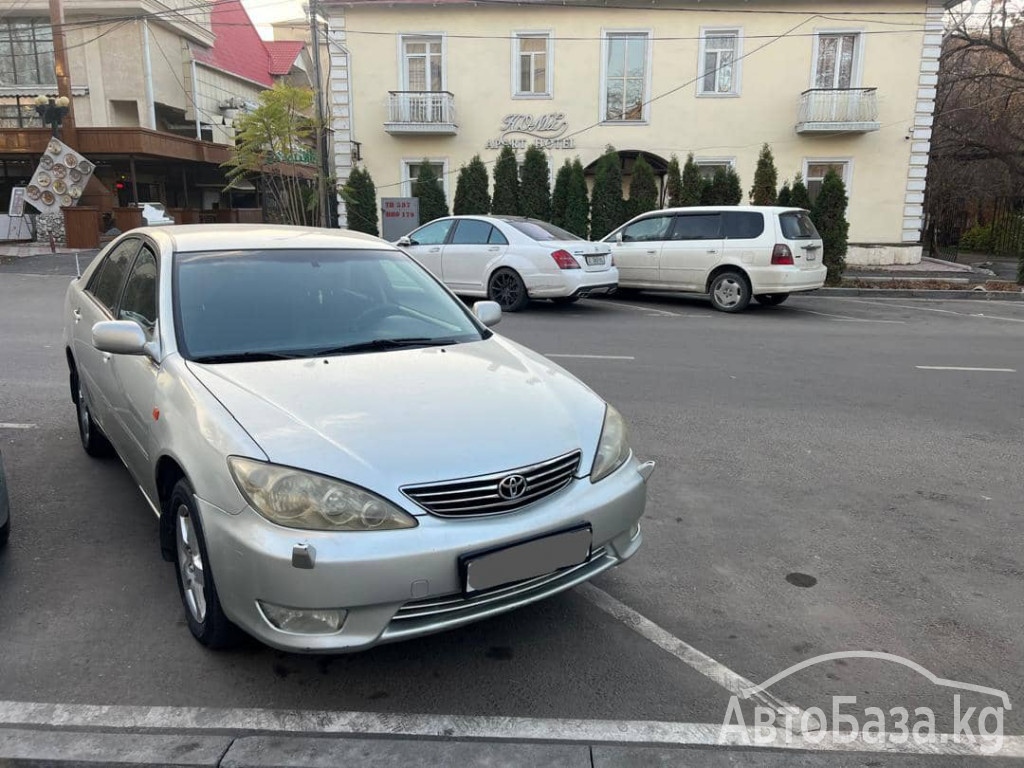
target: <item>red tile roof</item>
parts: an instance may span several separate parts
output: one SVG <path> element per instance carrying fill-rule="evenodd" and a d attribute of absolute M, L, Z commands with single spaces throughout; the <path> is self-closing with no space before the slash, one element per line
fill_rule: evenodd
<path fill-rule="evenodd" d="M 302 41 L 265 41 L 264 45 L 269 52 L 269 74 L 274 75 L 287 75 L 290 71 L 298 56 L 306 44 Z"/>
<path fill-rule="evenodd" d="M 212 48 L 195 48 L 195 58 L 201 62 L 234 75 L 269 87 L 273 86 L 271 55 L 258 33 L 240 0 L 216 0 L 210 12 L 212 30 L 217 37 Z"/>

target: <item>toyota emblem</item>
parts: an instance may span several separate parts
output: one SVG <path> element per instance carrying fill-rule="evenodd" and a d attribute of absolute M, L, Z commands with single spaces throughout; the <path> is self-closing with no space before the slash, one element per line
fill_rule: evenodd
<path fill-rule="evenodd" d="M 526 492 L 528 483 L 524 476 L 517 474 L 513 474 L 505 477 L 498 483 L 498 493 L 504 500 L 514 500 L 519 498 Z"/>

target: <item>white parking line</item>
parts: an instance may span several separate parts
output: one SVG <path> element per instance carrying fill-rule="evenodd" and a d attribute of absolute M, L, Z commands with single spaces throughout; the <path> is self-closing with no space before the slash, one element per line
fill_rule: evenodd
<path fill-rule="evenodd" d="M 889 307 L 893 307 L 938 313 L 955 315 L 957 316 L 1018 323 L 1024 322 L 1023 318 L 1014 318 L 992 315 L 988 315 L 981 313 L 970 313 L 958 312 L 951 310 L 928 307 L 924 307 L 901 304 L 895 304 L 890 301 L 877 301 L 838 297 L 836 300 L 845 301 Z"/>
<path fill-rule="evenodd" d="M 37 427 L 37 425 L 33 423 L 18 423 L 0 422 L 0 429 L 11 429 L 22 430 L 33 429 Z"/>
<path fill-rule="evenodd" d="M 746 696 L 748 691 L 755 688 L 755 684 L 706 654 L 673 635 L 641 614 L 592 584 L 584 583 L 576 588 L 577 592 L 586 598 L 596 606 L 618 620 L 637 633 L 685 663 L 734 695 Z M 784 701 L 765 691 L 759 691 L 750 697 L 784 714 L 789 713 L 794 721 L 798 722 L 802 712 L 799 708 Z"/>
<path fill-rule="evenodd" d="M 604 302 L 609 306 L 618 306 L 656 314 L 662 316 L 680 317 L 687 316 L 694 316 L 689 314 L 685 315 L 648 306 L 633 305 L 614 300 Z"/>
<path fill-rule="evenodd" d="M 925 366 L 919 365 L 915 368 L 922 370 L 947 371 L 987 372 L 1016 373 L 1016 369 L 1008 368 L 971 367 L 947 366 Z"/>
<path fill-rule="evenodd" d="M 628 361 L 635 360 L 634 356 L 599 355 L 591 354 L 572 354 L 548 353 L 544 356 L 551 358 L 563 358 L 586 359 L 613 360 L 621 360 Z"/>
<path fill-rule="evenodd" d="M 641 744 L 677 746 L 741 746 L 745 748 L 783 748 L 825 752 L 882 752 L 892 754 L 967 755 L 978 756 L 985 754 L 982 742 L 954 739 L 952 734 L 939 734 L 920 744 L 909 738 L 903 744 L 898 733 L 889 734 L 889 740 L 833 739 L 830 733 L 792 734 L 777 728 L 772 742 L 751 728 L 726 727 L 718 723 L 681 723 L 661 721 L 564 719 L 330 711 L 85 705 L 0 701 L 0 725 L 8 727 L 25 726 L 89 729 L 158 729 L 164 731 L 364 735 L 476 740 L 480 739 L 585 744 Z M 1024 735 L 1002 736 L 1002 749 L 994 757 L 1024 757 Z"/>
<path fill-rule="evenodd" d="M 812 314 L 831 318 L 838 322 L 878 323 L 893 324 L 905 324 L 905 321 L 899 320 L 887 320 L 867 319 L 838 315 L 800 308 L 792 307 L 791 309 L 794 311 Z"/>

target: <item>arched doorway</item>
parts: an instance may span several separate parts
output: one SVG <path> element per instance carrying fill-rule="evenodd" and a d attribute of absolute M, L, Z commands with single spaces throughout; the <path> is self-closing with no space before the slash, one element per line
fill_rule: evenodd
<path fill-rule="evenodd" d="M 658 181 L 659 195 L 659 205 L 664 205 L 666 179 L 669 161 L 659 155 L 643 150 L 618 150 L 623 184 L 623 197 L 627 196 L 633 167 L 637 159 L 642 156 L 647 163 L 651 166 Z M 592 186 L 592 178 L 595 172 L 600 156 L 584 167 L 585 173 L 588 178 L 588 186 Z"/>

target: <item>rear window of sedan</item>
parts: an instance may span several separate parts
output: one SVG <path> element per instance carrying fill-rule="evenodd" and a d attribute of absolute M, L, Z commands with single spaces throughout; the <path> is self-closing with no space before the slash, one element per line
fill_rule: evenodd
<path fill-rule="evenodd" d="M 583 239 L 561 228 L 546 222 L 531 220 L 508 220 L 507 223 L 515 229 L 536 241 L 565 241 L 580 240 Z"/>
<path fill-rule="evenodd" d="M 819 234 L 809 216 L 806 212 L 800 211 L 783 212 L 779 216 L 780 226 L 784 237 L 791 240 L 802 239 L 819 239 Z"/>

